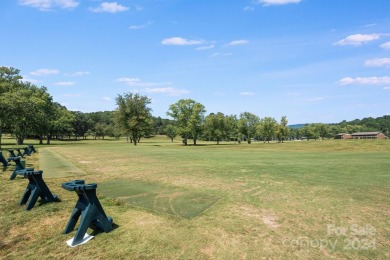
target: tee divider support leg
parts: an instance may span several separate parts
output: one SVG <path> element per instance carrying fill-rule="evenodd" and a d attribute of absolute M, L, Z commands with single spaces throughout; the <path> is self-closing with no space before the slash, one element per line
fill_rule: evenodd
<path fill-rule="evenodd" d="M 24 148 L 20 148 L 23 150 L 22 157 L 27 156 L 25 155 L 30 155 L 29 152 L 29 148 L 27 147 L 22 147 Z"/>
<path fill-rule="evenodd" d="M 34 145 L 28 145 L 28 146 L 30 150 L 31 155 L 32 153 L 36 153 L 36 149 L 35 149 Z"/>
<path fill-rule="evenodd" d="M 10 156 L 8 157 L 17 157 L 16 154 L 15 154 L 13 149 L 7 149 L 8 153 L 9 151 Z"/>
<path fill-rule="evenodd" d="M 1 151 L 0 152 L 0 162 L 4 165 L 2 166 L 6 167 L 10 164 L 8 162 L 3 155 Z"/>
<path fill-rule="evenodd" d="M 8 160 L 8 162 L 13 161 L 15 162 L 16 166 L 10 177 L 10 180 L 14 180 L 16 178 L 17 174 L 17 172 L 21 170 L 34 171 L 34 168 L 25 168 L 25 165 L 22 164 L 21 159 L 20 157 L 9 157 Z"/>
<path fill-rule="evenodd" d="M 24 157 L 24 154 L 21 152 L 21 148 L 15 148 L 15 149 L 17 152 L 16 156 L 23 157 Z"/>
<path fill-rule="evenodd" d="M 22 175 L 28 178 L 29 182 L 23 195 L 20 201 L 19 205 L 27 204 L 26 210 L 30 210 L 33 208 L 39 197 L 46 202 L 52 202 L 59 201 L 57 196 L 54 194 L 52 194 L 48 187 L 42 178 L 43 170 L 36 171 L 24 169 L 24 170 L 17 171 L 17 175 Z"/>
<path fill-rule="evenodd" d="M 75 191 L 78 196 L 78 200 L 72 212 L 69 220 L 64 231 L 64 234 L 67 234 L 73 231 L 78 220 L 81 217 L 79 226 L 73 239 L 72 246 L 76 245 L 82 242 L 85 235 L 89 227 L 93 229 L 98 228 L 102 230 L 107 233 L 113 230 L 112 225 L 113 221 L 111 217 L 107 217 L 96 195 L 97 184 L 94 183 L 90 184 L 85 184 L 84 180 L 73 180 L 75 181 L 67 182 L 62 184 L 62 188 L 63 188 L 69 191 Z"/>

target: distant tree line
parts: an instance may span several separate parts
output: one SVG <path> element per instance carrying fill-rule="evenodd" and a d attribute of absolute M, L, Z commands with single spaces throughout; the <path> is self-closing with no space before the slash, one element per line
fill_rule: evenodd
<path fill-rule="evenodd" d="M 198 140 L 214 141 L 218 144 L 222 141 L 232 141 L 236 143 L 258 141 L 268 142 L 273 141 L 284 142 L 284 140 L 333 138 L 337 133 L 351 133 L 365 131 L 379 131 L 388 135 L 390 131 L 390 115 L 377 118 L 365 118 L 361 120 L 357 119 L 349 122 L 343 121 L 337 124 L 324 124 L 320 123 L 308 124 L 301 128 L 295 129 L 288 127 L 288 119 L 284 116 L 278 121 L 271 117 L 261 118 L 249 112 L 243 112 L 238 115 L 226 115 L 221 112 L 211 113 L 206 116 L 206 110 L 204 105 L 191 99 L 182 99 L 169 106 L 167 114 L 172 119 L 166 119 L 152 116 L 152 110 L 149 106 L 152 101 L 147 97 L 139 94 L 127 93 L 116 97 L 117 110 L 113 111 L 86 113 L 78 111 L 70 111 L 65 107 L 54 101 L 45 87 L 39 87 L 28 82 L 22 81 L 19 70 L 8 67 L 0 67 L 0 148 L 2 134 L 7 133 L 15 137 L 17 144 L 23 144 L 25 138 L 38 138 L 41 144 L 45 141 L 48 145 L 52 139 L 103 139 L 107 137 L 116 138 L 126 137 L 127 141 L 135 145 L 140 142 L 141 138 L 157 135 L 165 135 L 172 141 L 177 137 L 181 138 L 184 145 L 187 145 L 190 139 L 195 146 Z"/>
<path fill-rule="evenodd" d="M 16 139 L 16 143 L 22 145 L 26 137 L 39 139 L 40 144 L 45 143 L 50 144 L 51 139 L 86 139 L 87 137 L 95 139 L 103 139 L 108 136 L 118 138 L 126 135 L 117 120 L 118 111 L 109 111 L 88 113 L 84 113 L 77 111 L 70 111 L 65 107 L 54 101 L 52 96 L 50 95 L 45 87 L 39 87 L 29 82 L 23 81 L 18 69 L 4 66 L 0 68 L 0 149 L 1 147 L 1 138 L 4 133 L 10 134 Z M 148 129 L 143 132 L 144 136 L 159 134 L 165 134 L 163 130 L 169 120 L 158 117 L 157 118 L 151 117 L 150 125 L 148 125 Z"/>
<path fill-rule="evenodd" d="M 357 119 L 350 121 L 345 120 L 339 123 L 333 124 L 323 124 L 321 123 L 307 124 L 303 127 L 298 129 L 291 129 L 290 139 L 315 139 L 313 140 L 334 138 L 337 134 L 342 133 L 346 133 L 350 134 L 360 132 L 382 132 L 388 137 L 390 133 L 390 115 L 386 115 L 381 117 L 375 118 L 369 117 L 361 119 Z"/>
<path fill-rule="evenodd" d="M 191 99 L 182 99 L 170 106 L 166 114 L 174 120 L 165 122 L 159 119 L 155 120 L 151 120 L 150 108 L 146 107 L 151 101 L 145 96 L 141 96 L 138 94 L 126 94 L 123 96 L 119 95 L 117 101 L 119 108 L 116 113 L 117 118 L 122 122 L 121 126 L 124 133 L 127 129 L 127 134 L 133 135 L 132 141 L 136 144 L 136 138 L 145 135 L 154 121 L 154 129 L 167 136 L 173 141 L 176 136 L 180 137 L 184 145 L 188 145 L 188 141 L 190 138 L 195 146 L 199 139 L 211 141 L 216 141 L 218 145 L 220 141 L 233 141 L 237 143 L 244 141 L 250 144 L 254 140 L 260 140 L 267 142 L 275 139 L 281 142 L 289 138 L 289 131 L 287 118 L 283 116 L 279 123 L 271 117 L 259 118 L 258 116 L 248 112 L 241 113 L 239 116 L 233 115 L 226 115 L 220 112 L 216 113 L 211 113 L 205 117 L 206 110 L 204 105 Z"/>

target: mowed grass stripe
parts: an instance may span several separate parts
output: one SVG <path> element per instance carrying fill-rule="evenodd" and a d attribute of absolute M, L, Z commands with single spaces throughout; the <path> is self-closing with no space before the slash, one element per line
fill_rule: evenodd
<path fill-rule="evenodd" d="M 159 214 L 167 214 L 187 219 L 191 219 L 201 214 L 215 204 L 218 200 L 218 198 L 207 194 L 177 187 L 170 187 L 159 184 L 141 181 L 126 179 L 128 180 L 121 179 L 103 183 L 99 185 L 99 192 L 108 197 L 120 200 L 131 206 L 146 209 Z"/>
<path fill-rule="evenodd" d="M 39 153 L 39 169 L 44 171 L 44 178 L 54 178 L 70 176 L 68 177 L 76 176 L 84 175 L 84 171 L 79 168 L 60 154 L 49 148 L 40 148 Z"/>

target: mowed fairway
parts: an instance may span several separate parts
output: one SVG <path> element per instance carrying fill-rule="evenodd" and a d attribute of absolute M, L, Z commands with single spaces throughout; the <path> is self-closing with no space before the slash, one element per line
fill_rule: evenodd
<path fill-rule="evenodd" d="M 26 180 L 18 177 L 15 181 L 8 181 L 11 167 L 1 173 L 0 206 L 0 257 L 19 259 L 23 258 L 130 259 L 179 259 L 326 259 L 333 258 L 362 259 L 390 259 L 390 140 L 350 141 L 338 140 L 294 142 L 265 144 L 201 143 L 196 146 L 182 146 L 179 142 L 171 143 L 163 137 L 146 139 L 135 147 L 122 140 L 81 141 L 72 143 L 61 142 L 37 148 L 46 154 L 35 154 L 27 159 L 27 164 L 34 167 L 45 166 L 44 177 L 50 189 L 59 196 L 62 202 L 37 205 L 30 211 L 26 211 L 18 203 L 27 184 Z M 110 233 L 100 233 L 87 244 L 71 249 L 64 243 L 76 233 L 62 234 L 71 212 L 77 200 L 76 193 L 61 189 L 61 182 L 82 178 L 88 183 L 94 182 L 98 184 L 98 195 L 105 212 L 114 219 L 115 229 Z"/>

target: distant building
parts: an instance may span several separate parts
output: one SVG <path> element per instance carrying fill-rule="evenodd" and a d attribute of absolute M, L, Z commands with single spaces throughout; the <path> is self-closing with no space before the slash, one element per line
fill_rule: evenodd
<path fill-rule="evenodd" d="M 352 139 L 384 139 L 388 138 L 382 133 L 380 132 L 359 132 L 351 134 Z"/>
<path fill-rule="evenodd" d="M 336 135 L 335 139 L 350 139 L 352 138 L 351 134 L 345 133 L 340 133 Z"/>

